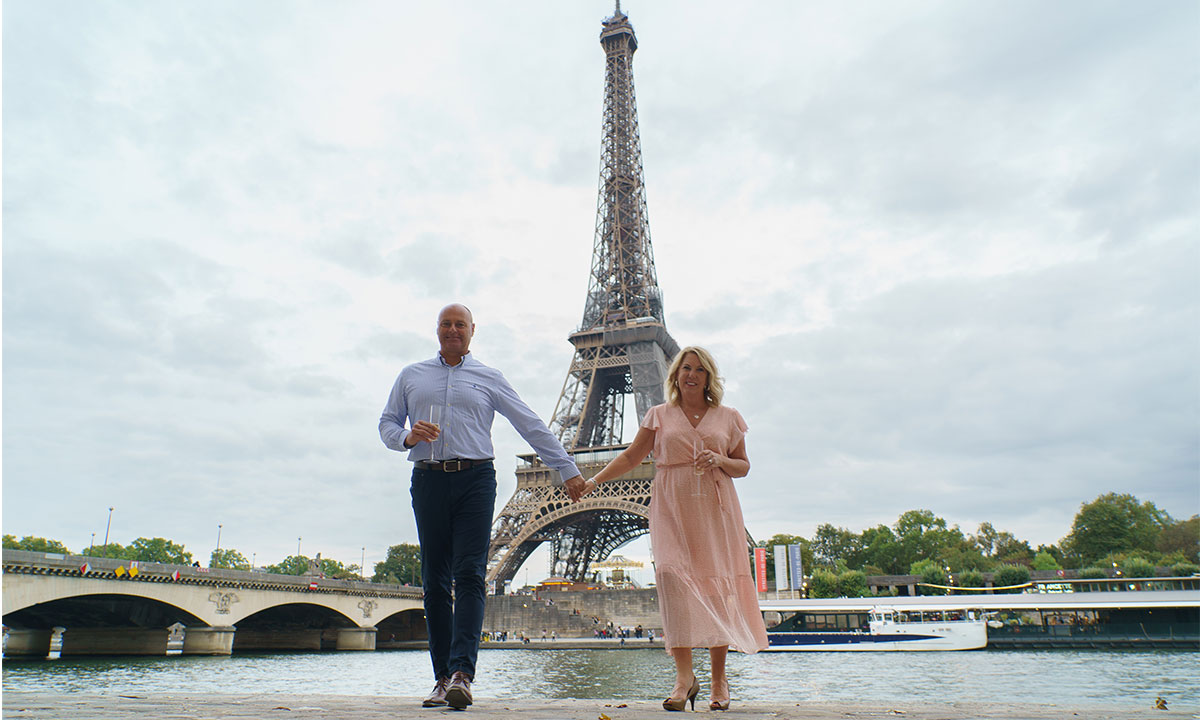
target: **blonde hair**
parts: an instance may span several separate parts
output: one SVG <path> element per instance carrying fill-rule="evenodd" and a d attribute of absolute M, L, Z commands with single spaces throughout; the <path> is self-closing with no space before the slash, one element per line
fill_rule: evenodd
<path fill-rule="evenodd" d="M 716 407 L 720 406 L 724 390 L 722 380 L 719 375 L 716 363 L 712 355 L 704 348 L 697 346 L 689 346 L 680 350 L 674 358 L 669 366 L 665 383 L 665 392 L 668 402 L 674 405 L 678 405 L 680 401 L 680 393 L 677 382 L 677 376 L 684 357 L 690 353 L 695 354 L 707 375 L 707 383 L 704 390 L 706 403 L 711 407 Z"/>

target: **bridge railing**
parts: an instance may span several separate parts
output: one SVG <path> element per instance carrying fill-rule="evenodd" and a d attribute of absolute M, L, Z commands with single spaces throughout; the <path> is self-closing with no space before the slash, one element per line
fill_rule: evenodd
<path fill-rule="evenodd" d="M 177 582 L 190 584 L 232 586 L 270 590 L 345 592 L 361 595 L 413 598 L 422 598 L 423 590 L 419 587 L 336 579 L 311 575 L 295 576 L 253 571 L 202 568 L 188 565 L 122 560 L 110 558 L 3 549 L 3 573 L 16 573 L 81 576 L 102 579 L 162 582 Z"/>

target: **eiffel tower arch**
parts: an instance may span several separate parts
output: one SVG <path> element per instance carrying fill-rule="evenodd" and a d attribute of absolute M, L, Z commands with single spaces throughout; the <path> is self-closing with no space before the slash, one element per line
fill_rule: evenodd
<path fill-rule="evenodd" d="M 614 16 L 603 21 L 600 41 L 606 55 L 606 72 L 601 167 L 592 264 L 581 326 L 568 337 L 576 349 L 549 427 L 573 456 L 585 478 L 595 474 L 629 445 L 622 443 L 627 396 L 633 395 L 637 425 L 649 408 L 664 401 L 663 386 L 669 361 L 679 350 L 666 328 L 650 238 L 632 68 L 637 42 L 632 26 L 617 1 Z M 606 559 L 615 549 L 648 532 L 650 489 L 655 470 L 651 458 L 620 479 L 606 484 L 579 503 L 572 504 L 563 491 L 553 485 L 552 471 L 531 454 L 519 456 L 516 491 L 493 523 L 487 578 L 499 593 L 532 552 L 544 543 L 551 543 L 551 573 L 579 581 L 588 575 L 591 564 Z"/>

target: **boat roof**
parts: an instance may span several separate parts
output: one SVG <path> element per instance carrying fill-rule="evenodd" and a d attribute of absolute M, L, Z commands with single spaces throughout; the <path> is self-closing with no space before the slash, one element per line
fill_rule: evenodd
<path fill-rule="evenodd" d="M 872 610 L 952 610 L 971 609 L 994 610 L 1054 610 L 1177 607 L 1200 608 L 1200 590 L 1168 590 L 1164 591 L 1124 591 L 966 595 L 944 596 L 914 596 L 850 598 L 759 600 L 761 611 L 850 612 L 868 612 Z"/>

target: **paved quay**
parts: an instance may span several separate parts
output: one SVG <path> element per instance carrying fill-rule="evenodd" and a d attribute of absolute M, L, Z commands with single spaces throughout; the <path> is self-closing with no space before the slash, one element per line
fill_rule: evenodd
<path fill-rule="evenodd" d="M 655 720 L 679 716 L 666 713 L 658 700 L 607 700 L 552 699 L 518 700 L 477 697 L 476 704 L 463 713 L 447 709 L 422 709 L 417 697 L 360 697 L 324 695 L 188 694 L 105 694 L 5 692 L 3 696 L 4 719 L 73 720 L 215 720 L 219 719 L 320 720 L 445 720 L 470 717 L 503 720 Z M 1185 710 L 1099 706 L 1066 706 L 1017 704 L 995 705 L 954 703 L 931 705 L 906 704 L 758 703 L 735 704 L 729 711 L 717 714 L 698 702 L 697 711 L 717 718 L 779 720 L 872 720 L 883 718 L 910 720 L 1061 720 L 1066 717 L 1093 720 L 1123 720 L 1196 718 L 1200 715 Z"/>

